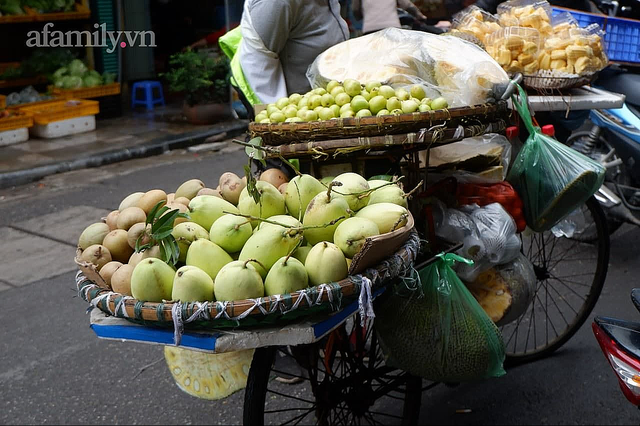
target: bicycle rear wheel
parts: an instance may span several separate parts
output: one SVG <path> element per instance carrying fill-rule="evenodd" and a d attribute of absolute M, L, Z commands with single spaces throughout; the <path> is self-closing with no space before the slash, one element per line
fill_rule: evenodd
<path fill-rule="evenodd" d="M 259 348 L 255 352 L 245 391 L 244 412 L 244 424 L 258 425 L 269 424 L 417 424 L 421 398 L 421 379 L 385 366 L 373 327 L 361 327 L 357 316 L 319 342 L 304 346 Z"/>
<path fill-rule="evenodd" d="M 584 218 L 584 222 L 571 238 L 557 237 L 550 231 L 523 236 L 523 253 L 533 264 L 537 279 L 535 297 L 527 310 L 515 321 L 505 325 L 501 329 L 506 348 L 506 366 L 533 361 L 549 355 L 566 343 L 578 330 L 589 316 L 597 301 L 605 281 L 609 258 L 609 235 L 606 218 L 597 200 L 592 196 L 581 208 Z"/>

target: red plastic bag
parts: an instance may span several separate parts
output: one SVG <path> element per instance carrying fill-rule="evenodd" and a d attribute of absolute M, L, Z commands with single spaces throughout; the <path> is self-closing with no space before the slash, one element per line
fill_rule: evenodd
<path fill-rule="evenodd" d="M 501 182 L 492 184 L 457 183 L 456 198 L 459 205 L 463 205 L 476 204 L 482 207 L 492 203 L 499 203 L 514 219 L 516 226 L 518 232 L 522 232 L 526 227 L 526 223 L 523 212 L 523 204 L 521 199 L 512 186 L 507 182 Z"/>

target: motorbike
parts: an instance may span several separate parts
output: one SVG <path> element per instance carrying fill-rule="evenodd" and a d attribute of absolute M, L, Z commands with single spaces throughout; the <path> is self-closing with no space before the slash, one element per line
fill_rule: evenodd
<path fill-rule="evenodd" d="M 612 64 L 600 72 L 592 86 L 617 93 L 626 94 L 626 101 L 621 109 L 591 110 L 588 119 L 581 128 L 570 135 L 566 142 L 569 146 L 598 161 L 608 169 L 605 183 L 595 196 L 606 213 L 610 234 L 616 231 L 623 223 L 627 223 L 640 226 L 640 79 L 639 68 Z M 601 11 L 609 16 L 622 16 L 636 19 L 640 19 L 640 1 L 621 1 L 602 0 L 594 2 Z"/>
<path fill-rule="evenodd" d="M 640 323 L 626 321 L 618 319 L 598 316 L 593 319 L 592 329 L 601 349 L 618 378 L 620 388 L 627 399 L 640 409 Z M 634 288 L 631 293 L 631 300 L 640 312 L 640 288 Z"/>

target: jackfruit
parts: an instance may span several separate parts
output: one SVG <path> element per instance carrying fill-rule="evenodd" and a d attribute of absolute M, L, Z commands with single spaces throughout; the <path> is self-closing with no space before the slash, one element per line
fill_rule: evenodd
<path fill-rule="evenodd" d="M 178 387 L 189 395 L 208 400 L 216 400 L 224 398 L 246 387 L 247 379 L 254 352 L 253 349 L 217 354 L 207 353 L 174 346 L 165 346 L 164 351 L 166 363 Z"/>
<path fill-rule="evenodd" d="M 445 382 L 461 382 L 503 376 L 504 345 L 500 331 L 478 304 L 450 267 L 440 260 L 420 271 L 423 294 L 416 290 L 408 294 L 402 283 L 392 292 L 375 300 L 374 305 L 376 330 L 385 359 L 386 365 L 400 369 L 429 380 Z"/>

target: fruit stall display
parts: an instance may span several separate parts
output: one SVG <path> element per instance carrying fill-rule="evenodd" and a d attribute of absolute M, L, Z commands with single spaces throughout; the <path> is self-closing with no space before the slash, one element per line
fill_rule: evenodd
<path fill-rule="evenodd" d="M 0 109 L 0 146 L 4 146 L 25 141 L 29 139 L 29 130 L 34 124 L 33 117 L 31 113 L 5 109 Z"/>
<path fill-rule="evenodd" d="M 77 254 L 79 295 L 93 307 L 91 322 L 98 336 L 164 344 L 167 363 L 180 388 L 200 398 L 221 399 L 246 386 L 245 423 L 263 422 L 270 371 L 275 371 L 276 347 L 282 347 L 306 371 L 318 406 L 330 399 L 317 386 L 344 399 L 345 380 L 350 390 L 380 379 L 386 392 L 403 387 L 408 395 L 420 395 L 420 372 L 431 371 L 435 381 L 459 381 L 502 376 L 505 348 L 498 326 L 516 321 L 530 305 L 537 283 L 531 262 L 520 254 L 520 234 L 525 227 L 520 196 L 506 180 L 510 143 L 503 135 L 510 115 L 503 97 L 509 83 L 508 74 L 488 53 L 457 36 L 439 36 L 392 28 L 339 44 L 321 54 L 306 74 L 314 89 L 304 94 L 294 93 L 258 107 L 246 141 L 233 141 L 244 147 L 249 161 L 241 175 L 229 170 L 214 181 L 193 177 L 176 188 L 145 188 L 128 195 L 105 217 L 88 226 L 79 237 Z M 381 159 L 394 170 L 381 176 L 357 165 Z M 448 164 L 442 159 L 459 156 L 465 146 L 477 152 Z M 324 411 L 315 406 L 311 410 L 324 422 L 336 404 Z M 395 297 L 418 289 L 435 297 Z M 455 174 L 454 185 L 435 176 L 446 171 Z M 337 358 L 351 366 L 330 372 Z M 374 316 L 384 322 L 378 333 L 372 332 Z M 449 149 L 438 153 L 439 164 L 431 161 L 430 151 Z M 267 165 L 277 161 L 291 174 Z M 406 363 L 383 365 L 390 359 L 404 359 Z M 450 330 L 450 339 L 442 339 L 441 330 Z M 404 410 L 415 406 L 407 395 Z M 126 337 L 114 330 L 133 329 Z M 399 374 L 387 384 L 391 370 Z M 442 300 L 453 308 L 440 310 Z M 324 366 L 321 381 L 317 365 Z"/>

